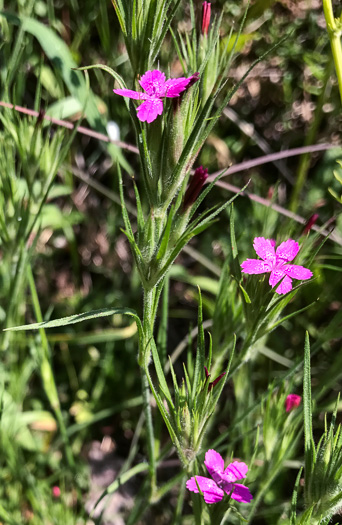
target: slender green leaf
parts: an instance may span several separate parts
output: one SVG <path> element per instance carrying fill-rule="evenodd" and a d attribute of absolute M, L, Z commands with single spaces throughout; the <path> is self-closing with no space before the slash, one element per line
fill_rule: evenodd
<path fill-rule="evenodd" d="M 300 468 L 300 469 L 297 476 L 293 492 L 291 503 L 291 508 L 290 525 L 296 525 L 296 513 L 297 501 L 299 486 L 301 476 L 303 468 Z"/>
<path fill-rule="evenodd" d="M 165 377 L 163 369 L 160 362 L 158 351 L 153 337 L 150 343 L 151 347 L 153 360 L 158 379 L 160 388 L 163 394 L 167 400 L 170 406 L 174 408 L 171 396 Z"/>
<path fill-rule="evenodd" d="M 159 249 L 156 256 L 156 260 L 159 261 L 163 258 L 166 252 L 169 245 L 169 241 L 171 232 L 173 219 L 175 210 L 175 206 L 171 206 L 167 222 L 162 235 Z"/>
<path fill-rule="evenodd" d="M 103 70 L 107 72 L 119 83 L 121 89 L 122 88 L 123 89 L 127 87 L 122 77 L 111 68 L 108 66 L 104 64 L 96 64 L 87 66 L 79 67 L 74 67 L 73 70 L 82 71 L 86 71 L 92 69 L 99 69 Z"/>
<path fill-rule="evenodd" d="M 203 326 L 203 320 L 202 299 L 201 292 L 198 287 L 199 296 L 198 301 L 198 320 L 197 324 L 198 328 L 197 345 L 196 355 L 195 366 L 192 389 L 192 399 L 195 403 L 195 399 L 198 394 L 198 386 L 200 379 L 203 375 L 204 371 L 205 357 L 205 342 Z"/>
<path fill-rule="evenodd" d="M 87 321 L 92 319 L 106 317 L 118 314 L 130 316 L 134 318 L 137 323 L 139 332 L 142 332 L 142 327 L 140 319 L 134 310 L 127 308 L 102 308 L 104 309 L 93 310 L 93 311 L 77 314 L 54 320 L 14 327 L 5 328 L 6 331 L 11 331 L 34 330 L 43 328 L 46 329 L 67 326 L 81 322 Z"/>
<path fill-rule="evenodd" d="M 307 331 L 305 336 L 304 355 L 303 385 L 303 398 L 304 420 L 305 453 L 305 481 L 308 486 L 308 481 L 310 478 L 310 474 L 313 468 L 314 450 L 312 427 L 312 412 L 311 389 L 311 378 L 310 355 L 310 345 L 308 332 Z"/>

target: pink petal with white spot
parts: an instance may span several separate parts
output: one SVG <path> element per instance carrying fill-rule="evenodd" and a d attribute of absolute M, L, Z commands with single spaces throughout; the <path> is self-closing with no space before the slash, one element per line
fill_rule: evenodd
<path fill-rule="evenodd" d="M 163 111 L 163 103 L 160 99 L 156 98 L 150 98 L 139 106 L 137 110 L 138 117 L 140 121 L 150 123 L 156 119 L 158 115 L 161 115 Z"/>
<path fill-rule="evenodd" d="M 131 90 L 127 89 L 113 89 L 114 93 L 119 95 L 133 99 L 140 100 L 144 100 L 148 98 L 148 95 L 144 93 Z"/>
<path fill-rule="evenodd" d="M 142 87 L 148 95 L 163 96 L 158 94 L 162 92 L 165 81 L 165 74 L 157 70 L 152 70 L 146 72 L 141 78 L 139 82 Z"/>
<path fill-rule="evenodd" d="M 224 461 L 222 457 L 219 453 L 212 449 L 211 449 L 206 452 L 205 457 L 204 463 L 209 473 L 213 478 L 216 482 L 220 481 L 224 470 Z"/>
<path fill-rule="evenodd" d="M 284 272 L 290 277 L 299 280 L 305 280 L 310 279 L 313 275 L 313 273 L 308 269 L 302 266 L 296 265 L 289 265 L 287 264 L 283 266 L 283 268 Z"/>
<path fill-rule="evenodd" d="M 285 294 L 292 290 L 292 281 L 290 277 L 286 276 L 285 276 L 281 283 L 276 290 L 276 293 L 279 294 Z"/>
<path fill-rule="evenodd" d="M 269 280 L 269 284 L 273 287 L 277 284 L 278 284 L 281 279 L 286 275 L 283 269 L 277 268 L 271 272 Z"/>
<path fill-rule="evenodd" d="M 251 274 L 260 274 L 265 273 L 271 271 L 271 266 L 269 263 L 256 259 L 248 259 L 241 264 L 242 272 L 242 273 Z"/>
<path fill-rule="evenodd" d="M 299 244 L 295 241 L 290 239 L 280 244 L 276 251 L 276 254 L 277 260 L 280 259 L 287 261 L 291 261 L 294 259 L 298 252 L 300 248 Z"/>
<path fill-rule="evenodd" d="M 239 502 L 245 503 L 249 503 L 253 498 L 253 497 L 248 488 L 243 485 L 239 484 L 235 484 L 233 494 L 232 492 L 231 497 L 235 500 Z"/>
<path fill-rule="evenodd" d="M 195 493 L 199 493 L 197 483 L 199 487 L 203 494 L 205 502 L 209 504 L 215 503 L 222 500 L 224 496 L 224 491 L 218 487 L 214 480 L 201 476 L 196 476 L 188 480 L 186 484 L 187 489 Z"/>
<path fill-rule="evenodd" d="M 168 98 L 172 98 L 177 97 L 179 96 L 181 92 L 183 92 L 191 81 L 191 77 L 187 78 L 182 77 L 180 78 L 174 79 L 170 79 L 166 81 L 163 88 L 164 96 Z"/>
<path fill-rule="evenodd" d="M 272 263 L 275 261 L 275 252 L 274 247 L 275 245 L 275 241 L 271 239 L 266 239 L 262 237 L 258 237 L 254 239 L 253 246 L 258 256 L 262 258 L 265 261 Z"/>
<path fill-rule="evenodd" d="M 245 478 L 248 471 L 248 466 L 243 462 L 234 461 L 234 462 L 228 465 L 224 472 L 225 480 L 229 481 L 230 482 L 234 482 L 237 480 Z"/>

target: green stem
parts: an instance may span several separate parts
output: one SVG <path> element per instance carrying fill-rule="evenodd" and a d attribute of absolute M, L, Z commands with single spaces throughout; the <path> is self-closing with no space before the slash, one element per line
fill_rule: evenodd
<path fill-rule="evenodd" d="M 23 244 L 20 244 L 20 246 L 18 254 L 13 253 L 12 260 L 15 261 L 16 257 L 18 258 L 16 263 L 14 272 L 10 279 L 11 279 L 9 291 L 7 306 L 6 322 L 5 326 L 8 327 L 13 326 L 13 323 L 16 324 L 17 304 L 19 304 L 18 298 L 20 295 L 22 289 L 25 288 L 25 270 L 29 256 L 28 251 L 26 251 Z M 9 331 L 4 333 L 0 347 L 0 351 L 4 351 L 9 347 L 11 334 Z"/>
<path fill-rule="evenodd" d="M 323 0 L 323 6 L 329 37 L 336 71 L 340 93 L 341 99 L 342 102 L 342 61 L 341 30 L 342 21 L 335 20 L 333 12 L 332 4 L 331 0 Z"/>
<path fill-rule="evenodd" d="M 154 432 L 151 407 L 150 402 L 150 392 L 148 380 L 143 366 L 142 365 L 141 372 L 143 407 L 145 416 L 147 433 L 147 444 L 149 460 L 149 469 L 151 484 L 151 499 L 153 499 L 156 488 L 156 466 L 154 444 Z M 150 352 L 151 339 L 153 336 L 154 316 L 153 315 L 154 297 L 154 289 L 145 291 L 144 298 L 143 324 L 144 336 L 143 345 L 145 346 L 140 350 L 143 356 L 144 363 L 149 360 Z"/>
<path fill-rule="evenodd" d="M 143 401 L 143 406 L 145 417 L 146 422 L 147 440 L 147 444 L 149 460 L 149 470 L 151 482 L 151 498 L 153 498 L 156 490 L 156 464 L 154 450 L 154 433 L 152 415 L 151 407 L 150 402 L 150 392 L 149 387 L 148 380 L 145 373 L 143 368 L 141 368 L 142 393 Z"/>
<path fill-rule="evenodd" d="M 58 424 L 65 449 L 66 458 L 70 468 L 74 468 L 75 464 L 66 428 L 61 410 L 58 394 L 50 359 L 50 351 L 48 342 L 45 331 L 44 329 L 40 329 L 41 342 L 41 346 L 39 346 L 39 354 L 40 370 L 43 386 L 47 397 L 55 413 Z M 27 274 L 32 300 L 34 310 L 37 322 L 42 322 L 43 320 L 38 297 L 31 266 L 28 263 L 27 268 Z"/>
<path fill-rule="evenodd" d="M 323 86 L 318 98 L 314 116 L 314 118 L 305 139 L 304 146 L 308 146 L 314 143 L 322 119 L 323 107 L 326 97 L 328 83 L 332 70 L 332 59 L 327 66 L 324 82 Z M 311 158 L 311 154 L 307 154 L 301 155 L 295 184 L 293 190 L 290 205 L 289 207 L 292 212 L 296 212 L 298 207 L 300 195 L 305 184 L 310 166 Z"/>

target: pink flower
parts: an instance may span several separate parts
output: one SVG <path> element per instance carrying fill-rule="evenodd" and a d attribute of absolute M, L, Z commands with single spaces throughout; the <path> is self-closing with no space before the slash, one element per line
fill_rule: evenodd
<path fill-rule="evenodd" d="M 206 1 L 204 1 L 202 5 L 202 34 L 207 35 L 208 33 L 210 21 L 211 13 L 211 3 Z"/>
<path fill-rule="evenodd" d="M 59 487 L 58 486 L 54 486 L 52 489 L 52 493 L 55 498 L 59 498 L 61 494 L 61 491 Z"/>
<path fill-rule="evenodd" d="M 219 453 L 212 449 L 206 452 L 204 463 L 209 473 L 213 479 L 208 478 L 201 476 L 197 476 L 193 477 L 187 481 L 186 486 L 191 492 L 199 493 L 198 486 L 203 494 L 205 502 L 209 504 L 215 503 L 221 501 L 226 493 L 238 502 L 249 503 L 253 498 L 248 488 L 241 484 L 234 483 L 238 480 L 245 478 L 249 467 L 245 463 L 236 461 L 230 464 L 224 470 L 224 461 Z"/>
<path fill-rule="evenodd" d="M 161 115 L 163 111 L 163 98 L 173 98 L 177 97 L 188 87 L 198 80 L 199 76 L 196 73 L 189 78 L 181 77 L 181 78 L 165 80 L 165 74 L 157 70 L 152 70 L 145 73 L 141 78 L 139 82 L 146 93 L 133 91 L 128 89 L 113 89 L 114 93 L 136 100 L 145 100 L 137 109 L 138 117 L 140 121 L 150 123 L 156 119 L 158 115 Z"/>
<path fill-rule="evenodd" d="M 266 239 L 262 237 L 258 237 L 254 239 L 254 248 L 257 254 L 262 259 L 248 259 L 241 264 L 242 272 L 248 274 L 255 274 L 270 273 L 269 284 L 273 287 L 282 280 L 275 292 L 279 294 L 285 294 L 292 289 L 292 278 L 300 280 L 306 280 L 311 278 L 313 274 L 310 270 L 305 267 L 286 263 L 293 260 L 297 254 L 300 248 L 297 242 L 290 239 L 280 244 L 275 252 L 275 241 L 271 239 Z"/>
<path fill-rule="evenodd" d="M 301 396 L 294 394 L 289 394 L 286 399 L 285 404 L 286 413 L 287 412 L 289 412 L 295 409 L 300 405 L 301 401 Z"/>

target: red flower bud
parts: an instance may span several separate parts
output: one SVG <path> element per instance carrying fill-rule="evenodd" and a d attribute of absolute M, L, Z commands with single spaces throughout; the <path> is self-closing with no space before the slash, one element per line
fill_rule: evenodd
<path fill-rule="evenodd" d="M 308 233 L 309 233 L 313 226 L 316 222 L 319 217 L 320 216 L 316 213 L 309 218 L 303 230 L 303 235 L 305 235 Z"/>
<path fill-rule="evenodd" d="M 194 74 L 189 77 L 188 76 L 189 82 L 187 86 L 186 89 L 188 89 L 199 80 L 200 77 L 198 72 L 195 72 Z"/>
<path fill-rule="evenodd" d="M 286 399 L 285 404 L 286 413 L 287 412 L 289 412 L 295 409 L 300 405 L 301 401 L 301 396 L 294 394 L 289 394 Z"/>
<path fill-rule="evenodd" d="M 203 35 L 207 35 L 209 30 L 210 19 L 211 15 L 211 3 L 206 1 L 204 1 L 202 5 L 202 33 Z"/>
<path fill-rule="evenodd" d="M 196 200 L 200 192 L 208 177 L 208 170 L 201 167 L 196 168 L 195 172 L 189 184 L 185 194 L 184 200 L 183 209 L 186 209 L 193 204 Z"/>
<path fill-rule="evenodd" d="M 208 383 L 208 391 L 209 393 L 222 378 L 226 373 L 227 372 L 223 372 L 213 381 Z M 204 366 L 206 378 L 206 382 L 209 380 L 210 376 L 210 375 L 206 366 Z"/>

